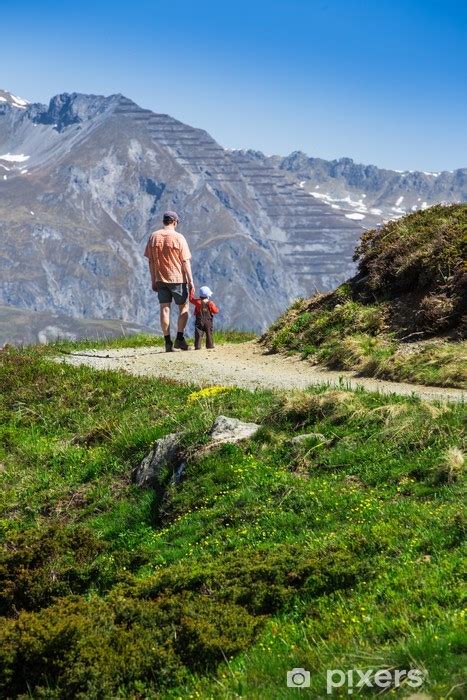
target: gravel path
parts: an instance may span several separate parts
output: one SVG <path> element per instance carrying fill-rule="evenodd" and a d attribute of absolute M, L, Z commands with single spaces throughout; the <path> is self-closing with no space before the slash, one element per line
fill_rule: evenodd
<path fill-rule="evenodd" d="M 220 345 L 213 350 L 206 350 L 166 353 L 160 348 L 148 348 L 104 350 L 87 350 L 63 356 L 63 362 L 74 365 L 84 364 L 97 369 L 118 369 L 137 375 L 171 378 L 182 382 L 200 385 L 234 385 L 249 389 L 266 388 L 282 390 L 301 389 L 317 384 L 342 385 L 352 388 L 363 387 L 368 390 L 405 395 L 416 395 L 428 400 L 462 401 L 466 393 L 459 389 L 432 387 L 367 378 L 358 377 L 352 372 L 326 370 L 317 368 L 302 360 L 296 355 L 289 357 L 282 355 L 265 355 L 263 349 L 254 342 L 249 343 Z"/>

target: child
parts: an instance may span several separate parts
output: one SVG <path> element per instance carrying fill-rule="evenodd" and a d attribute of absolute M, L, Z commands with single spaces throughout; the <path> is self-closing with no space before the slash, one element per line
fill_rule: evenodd
<path fill-rule="evenodd" d="M 193 291 L 190 292 L 190 301 L 195 307 L 194 311 L 195 317 L 195 350 L 201 349 L 201 343 L 204 332 L 206 335 L 206 349 L 214 349 L 213 336 L 213 315 L 219 312 L 218 308 L 210 298 L 213 294 L 211 290 L 207 285 L 200 288 L 200 297 L 195 299 Z"/>

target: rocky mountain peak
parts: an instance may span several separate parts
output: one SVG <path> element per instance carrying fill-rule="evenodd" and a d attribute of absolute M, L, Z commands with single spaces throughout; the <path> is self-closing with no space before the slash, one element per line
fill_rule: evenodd
<path fill-rule="evenodd" d="M 18 109 L 26 109 L 29 103 L 25 99 L 21 98 L 6 90 L 0 89 L 0 104 L 7 104 Z"/>
<path fill-rule="evenodd" d="M 120 95 L 112 95 L 108 97 L 93 95 L 86 95 L 79 93 L 63 93 L 53 97 L 50 101 L 48 108 L 46 106 L 35 115 L 34 122 L 41 124 L 54 124 L 59 132 L 71 125 L 92 120 L 107 111 L 119 101 Z"/>

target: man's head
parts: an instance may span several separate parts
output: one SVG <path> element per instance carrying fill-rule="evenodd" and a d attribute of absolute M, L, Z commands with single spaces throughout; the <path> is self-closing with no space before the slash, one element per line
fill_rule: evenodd
<path fill-rule="evenodd" d="M 163 216 L 163 222 L 164 226 L 175 225 L 177 225 L 179 221 L 179 217 L 177 213 L 174 211 L 166 211 Z"/>

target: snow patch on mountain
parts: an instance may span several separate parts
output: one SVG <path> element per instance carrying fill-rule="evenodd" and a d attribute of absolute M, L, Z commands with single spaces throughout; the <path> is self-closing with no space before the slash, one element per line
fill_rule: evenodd
<path fill-rule="evenodd" d="M 352 220 L 361 220 L 365 218 L 365 215 L 360 213 L 354 212 L 356 213 L 345 214 L 345 217 Z"/>
<path fill-rule="evenodd" d="M 15 108 L 24 110 L 29 104 L 29 102 L 9 92 L 4 90 L 0 90 L 0 101 L 8 104 Z"/>
<path fill-rule="evenodd" d="M 310 195 L 316 198 L 324 201 L 332 206 L 332 208 L 336 208 L 340 209 L 347 208 L 334 203 L 339 203 L 343 205 L 347 205 L 351 207 L 356 209 L 360 213 L 367 213 L 368 209 L 362 199 L 356 200 L 352 200 L 349 195 L 340 198 L 332 196 L 326 193 L 310 192 Z M 363 198 L 366 195 L 362 195 Z"/>
<path fill-rule="evenodd" d="M 18 106 L 24 108 L 29 104 L 28 101 L 24 100 L 24 99 L 14 95 L 10 93 L 11 98 L 14 103 Z"/>
<path fill-rule="evenodd" d="M 23 162 L 29 159 L 30 157 L 29 155 L 19 154 L 14 154 L 6 153 L 8 154 L 0 155 L 0 160 L 4 160 L 10 162 Z"/>

